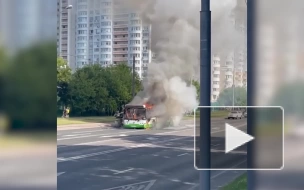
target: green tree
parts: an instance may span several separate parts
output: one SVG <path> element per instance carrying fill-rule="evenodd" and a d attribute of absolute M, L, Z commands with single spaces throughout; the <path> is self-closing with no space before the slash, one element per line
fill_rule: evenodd
<path fill-rule="evenodd" d="M 2 89 L 4 102 L 3 103 L 4 108 L 11 120 L 12 129 L 44 129 L 48 128 L 53 129 L 56 125 L 56 121 L 55 117 L 56 113 L 56 108 L 53 104 L 57 101 L 54 95 L 56 91 L 56 74 L 54 70 L 54 64 L 56 57 L 56 43 L 51 42 L 49 43 L 45 43 L 37 44 L 19 51 L 13 58 L 9 66 L 4 74 L 5 78 L 5 82 Z"/>
<path fill-rule="evenodd" d="M 111 115 L 124 104 L 129 103 L 132 99 L 132 73 L 129 67 L 125 64 L 120 64 L 115 66 L 107 67 L 103 67 L 97 64 L 93 65 L 89 65 L 78 70 L 73 74 L 70 84 L 69 88 L 69 92 L 71 99 L 71 114 L 78 115 Z M 141 89 L 141 83 L 138 76 L 136 74 L 135 87 L 137 93 Z"/>
<path fill-rule="evenodd" d="M 199 102 L 200 96 L 200 85 L 198 81 L 194 80 L 192 80 L 192 85 L 195 86 L 197 94 L 197 99 Z"/>
<path fill-rule="evenodd" d="M 221 92 L 217 101 L 217 104 L 220 106 L 232 106 L 233 104 L 233 90 L 232 88 L 229 88 L 225 89 Z M 235 87 L 235 91 L 234 95 L 235 99 L 235 106 L 246 106 L 247 104 L 247 93 L 245 88 L 239 87 Z"/>
<path fill-rule="evenodd" d="M 57 98 L 57 104 L 59 107 L 67 105 L 69 102 L 69 96 L 68 87 L 71 80 L 72 74 L 71 68 L 69 67 L 67 63 L 63 58 L 59 57 L 57 57 L 57 94 L 59 98 Z"/>
<path fill-rule="evenodd" d="M 80 115 L 101 115 L 105 113 L 105 106 L 109 98 L 109 93 L 106 87 L 106 72 L 104 68 L 97 64 L 89 65 L 77 70 L 73 75 L 70 84 L 69 88 L 70 92 L 69 92 L 71 99 L 71 114 Z"/>

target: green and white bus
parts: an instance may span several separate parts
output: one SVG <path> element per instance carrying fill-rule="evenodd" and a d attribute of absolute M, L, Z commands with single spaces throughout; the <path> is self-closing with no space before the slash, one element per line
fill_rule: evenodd
<path fill-rule="evenodd" d="M 154 117 L 149 118 L 149 113 L 148 113 L 152 108 L 152 106 L 150 105 L 133 105 L 127 104 L 126 106 L 125 104 L 124 110 L 122 115 L 120 124 L 123 128 L 142 129 L 148 129 L 153 127 L 156 123 L 156 118 Z"/>

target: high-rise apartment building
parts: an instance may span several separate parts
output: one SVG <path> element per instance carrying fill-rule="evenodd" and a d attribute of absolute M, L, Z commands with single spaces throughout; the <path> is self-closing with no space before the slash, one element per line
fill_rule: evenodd
<path fill-rule="evenodd" d="M 151 43 L 151 25 L 144 25 L 136 11 L 124 5 L 124 1 L 114 0 L 77 0 L 76 9 L 77 9 L 76 18 L 76 67 L 81 67 L 87 64 L 100 64 L 103 66 L 109 66 L 127 62 L 131 67 L 133 63 L 133 55 L 135 58 L 135 69 L 141 78 L 145 77 L 147 70 L 148 63 L 150 63 L 152 58 L 150 45 Z"/>
<path fill-rule="evenodd" d="M 57 0 L 57 56 L 59 56 L 66 60 L 69 66 L 70 66 L 74 71 L 76 67 L 75 60 L 76 57 L 75 52 L 75 0 Z"/>
<path fill-rule="evenodd" d="M 211 102 L 216 102 L 217 99 L 220 93 L 220 73 L 221 75 L 220 66 L 220 57 L 218 55 L 214 55 L 212 59 L 212 66 L 211 83 L 212 81 L 211 88 Z"/>
<path fill-rule="evenodd" d="M 237 87 L 247 87 L 247 53 L 246 46 L 247 48 L 246 39 L 246 18 L 243 17 L 246 16 L 246 3 L 242 0 L 238 0 L 236 7 L 232 11 L 230 17 L 231 23 L 239 34 L 239 41 L 235 41 L 236 48 L 226 50 L 231 52 L 225 57 L 220 57 L 220 55 L 213 55 L 212 66 L 212 72 L 215 72 L 215 68 L 217 70 L 216 73 L 219 73 L 219 77 L 214 77 L 214 73 L 212 76 L 211 102 L 215 102 L 217 99 L 221 91 L 222 91 L 226 88 L 230 88 L 234 86 Z M 223 64 L 220 63 L 222 58 Z M 219 64 L 217 67 L 217 62 Z"/>

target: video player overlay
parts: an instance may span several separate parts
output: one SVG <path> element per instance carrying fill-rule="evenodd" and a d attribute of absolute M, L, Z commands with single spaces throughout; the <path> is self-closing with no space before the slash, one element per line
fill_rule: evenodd
<path fill-rule="evenodd" d="M 284 144 L 284 111 L 282 107 L 218 107 L 199 107 L 196 111 L 194 121 L 195 119 L 195 156 L 194 160 L 196 169 L 201 170 L 279 170 L 283 168 L 284 164 L 284 158 L 283 154 Z M 210 162 L 210 166 L 206 168 L 206 163 L 203 168 L 200 163 L 202 157 L 205 161 L 204 153 L 201 154 L 201 146 L 208 144 L 208 139 L 205 134 L 200 134 L 201 127 L 208 127 L 204 122 L 200 122 L 200 113 L 207 110 L 210 111 L 210 151 L 209 155 Z"/>

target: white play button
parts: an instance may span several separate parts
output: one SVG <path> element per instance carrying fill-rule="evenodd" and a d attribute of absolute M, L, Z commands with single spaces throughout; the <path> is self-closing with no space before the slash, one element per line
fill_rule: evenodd
<path fill-rule="evenodd" d="M 254 139 L 255 138 L 250 135 L 249 135 L 238 129 L 226 123 L 225 126 L 225 153 L 229 153 L 229 152 L 246 143 Z"/>

